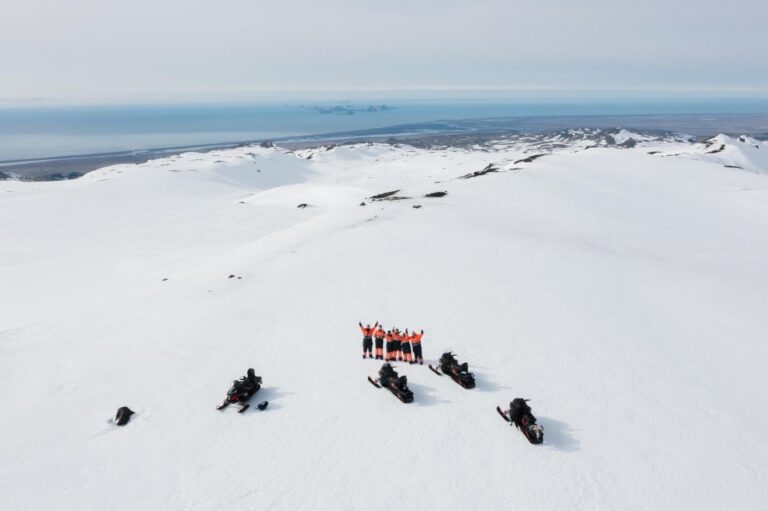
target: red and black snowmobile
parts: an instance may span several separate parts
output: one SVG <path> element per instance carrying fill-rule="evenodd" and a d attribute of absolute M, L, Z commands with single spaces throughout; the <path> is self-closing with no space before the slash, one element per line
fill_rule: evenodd
<path fill-rule="evenodd" d="M 536 423 L 536 419 L 533 415 L 531 409 L 527 403 L 528 400 L 521 398 L 515 398 L 510 404 L 510 408 L 505 413 L 498 405 L 496 409 L 503 419 L 511 424 L 515 425 L 517 429 L 521 431 L 531 444 L 540 444 L 543 442 L 544 434 L 543 428 Z"/>
<path fill-rule="evenodd" d="M 413 394 L 407 386 L 407 376 L 399 376 L 389 363 L 384 363 L 379 372 L 379 378 L 375 380 L 369 376 L 368 381 L 378 388 L 384 387 L 391 391 L 394 395 L 404 403 L 409 403 L 413 401 Z"/>
<path fill-rule="evenodd" d="M 241 406 L 237 413 L 242 413 L 250 407 L 248 402 L 251 398 L 261 387 L 262 378 L 255 375 L 254 369 L 249 368 L 246 376 L 234 381 L 227 393 L 227 395 L 223 403 L 216 410 L 222 410 L 231 404 L 238 404 Z M 268 405 L 268 401 L 263 401 L 256 406 L 260 410 L 264 410 Z"/>
<path fill-rule="evenodd" d="M 459 364 L 454 355 L 450 352 L 446 352 L 441 357 L 439 363 L 439 370 L 435 368 L 430 364 L 429 367 L 433 372 L 441 376 L 445 374 L 449 375 L 455 382 L 465 388 L 470 389 L 475 387 L 475 379 L 473 374 L 468 371 L 468 366 L 467 362 Z"/>

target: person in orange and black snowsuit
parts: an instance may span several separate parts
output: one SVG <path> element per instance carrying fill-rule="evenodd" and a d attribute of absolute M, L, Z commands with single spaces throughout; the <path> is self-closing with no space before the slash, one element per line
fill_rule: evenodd
<path fill-rule="evenodd" d="M 402 355 L 403 361 L 407 362 L 411 365 L 413 362 L 411 351 L 411 346 L 410 341 L 412 336 L 409 334 L 407 329 L 406 329 L 403 336 L 401 345 Z"/>
<path fill-rule="evenodd" d="M 363 335 L 363 358 L 365 359 L 367 354 L 368 358 L 373 358 L 372 351 L 373 343 L 372 336 L 375 329 L 378 325 L 377 321 L 372 328 L 369 323 L 364 327 L 360 321 L 359 326 L 361 331 Z"/>
<path fill-rule="evenodd" d="M 393 331 L 393 359 L 398 361 L 402 360 L 401 344 L 402 340 L 402 333 L 396 327 Z"/>
<path fill-rule="evenodd" d="M 387 331 L 385 336 L 385 340 L 386 344 L 385 345 L 386 348 L 385 353 L 385 360 L 388 361 L 392 360 L 392 354 L 393 336 L 392 331 Z"/>
<path fill-rule="evenodd" d="M 380 324 L 373 334 L 375 342 L 375 350 L 374 354 L 376 359 L 383 359 L 383 345 L 385 336 L 385 332 L 382 326 Z"/>
<path fill-rule="evenodd" d="M 413 363 L 417 363 L 423 365 L 423 360 L 422 351 L 421 340 L 424 334 L 424 330 L 421 330 L 420 333 L 416 333 L 415 331 L 411 334 L 410 341 L 413 351 Z"/>

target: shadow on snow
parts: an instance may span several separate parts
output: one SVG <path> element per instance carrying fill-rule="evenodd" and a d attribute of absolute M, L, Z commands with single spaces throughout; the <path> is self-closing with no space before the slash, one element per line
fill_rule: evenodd
<path fill-rule="evenodd" d="M 538 424 L 542 426 L 544 430 L 544 445 L 565 452 L 574 452 L 580 450 L 580 441 L 573 436 L 573 429 L 566 423 L 546 417 L 537 417 Z"/>
<path fill-rule="evenodd" d="M 439 404 L 450 403 L 450 401 L 437 398 L 435 388 L 427 385 L 419 384 L 408 381 L 408 387 L 413 392 L 414 396 L 413 404 L 420 406 L 434 406 Z"/>

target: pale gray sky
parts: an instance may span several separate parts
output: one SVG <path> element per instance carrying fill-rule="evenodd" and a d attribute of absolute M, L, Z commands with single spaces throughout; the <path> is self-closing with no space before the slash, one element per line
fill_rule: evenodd
<path fill-rule="evenodd" d="M 641 94 L 651 91 L 686 93 L 689 89 L 727 95 L 768 95 L 768 3 L 764 0 L 719 1 L 711 0 L 473 0 L 381 0 L 377 2 L 342 0 L 207 0 L 2 0 L 0 27 L 0 98 L 83 98 L 154 95 L 200 94 L 273 90 L 492 89 L 531 90 L 616 89 Z"/>

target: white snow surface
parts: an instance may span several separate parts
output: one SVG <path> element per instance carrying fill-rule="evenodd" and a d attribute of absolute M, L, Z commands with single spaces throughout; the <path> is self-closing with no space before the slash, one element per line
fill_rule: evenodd
<path fill-rule="evenodd" d="M 647 143 L 632 149 L 564 148 L 528 163 L 513 163 L 531 154 L 524 147 L 495 144 L 493 150 L 433 149 L 364 144 L 298 151 L 247 147 L 104 168 L 71 182 L 0 182 L 0 510 L 183 509 L 361 509 L 622 509 L 760 510 L 768 508 L 768 378 L 768 177 L 767 144 L 722 137 L 726 150 L 711 155 L 694 143 Z M 475 373 L 479 387 L 468 391 L 422 366 L 397 365 L 416 396 L 407 406 L 365 381 L 381 364 L 361 357 L 359 321 L 423 330 L 427 363 L 451 348 Z M 253 401 L 270 400 L 267 411 L 215 411 L 227 389 L 250 366 L 265 382 Z M 545 444 L 534 447 L 494 412 L 517 396 L 528 398 L 545 432 Z M 125 428 L 107 422 L 122 404 L 137 412 Z M 398 189 L 405 200 L 371 202 L 367 196 Z M 492 163 L 501 171 L 470 179 L 455 179 Z M 446 198 L 420 198 L 433 191 L 448 191 Z"/>

